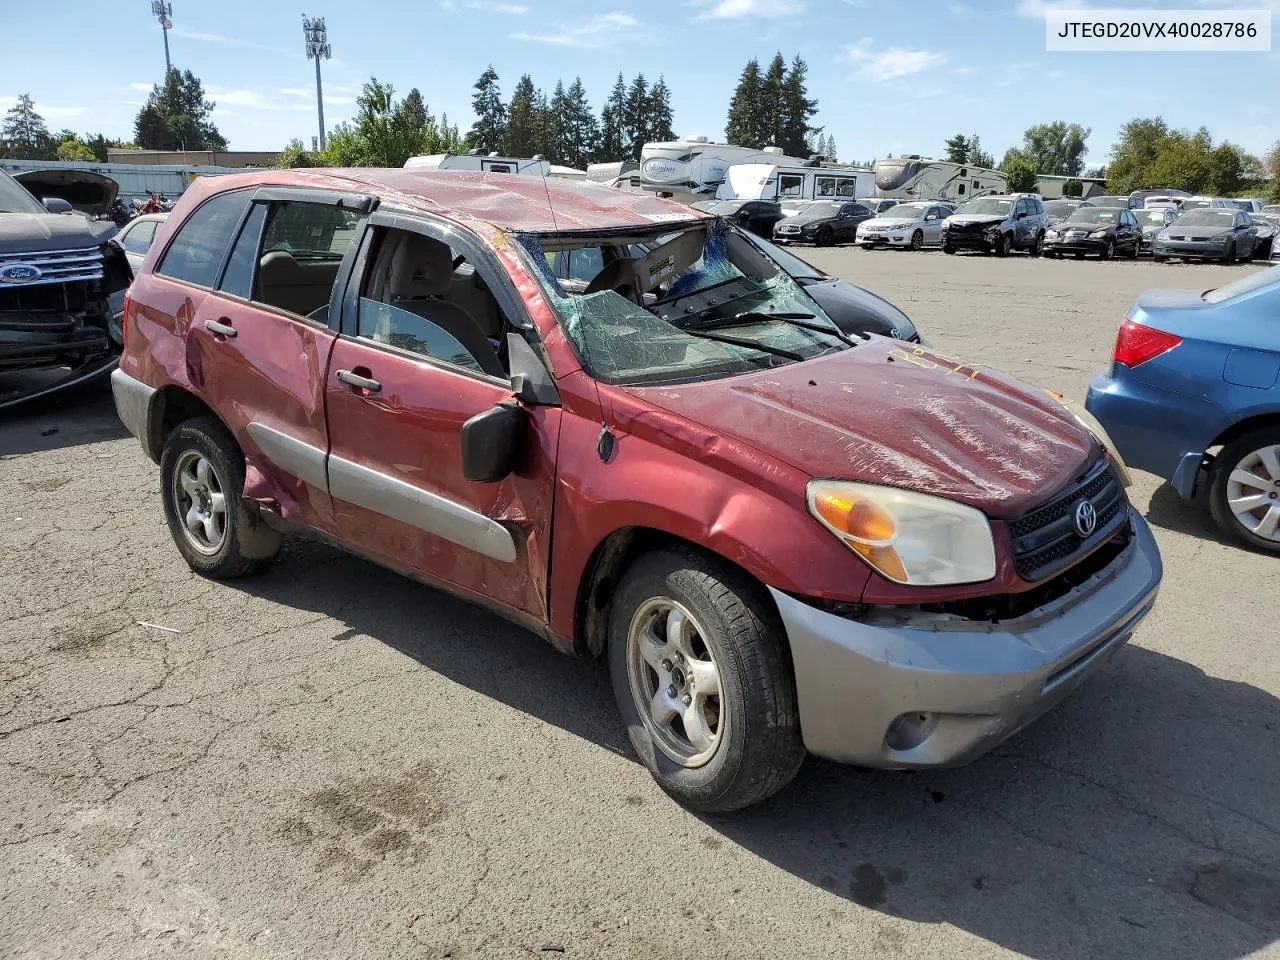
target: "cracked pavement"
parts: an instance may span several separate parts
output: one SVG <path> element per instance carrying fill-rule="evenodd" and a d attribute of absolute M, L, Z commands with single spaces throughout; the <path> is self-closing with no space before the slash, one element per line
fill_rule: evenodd
<path fill-rule="evenodd" d="M 1131 497 L 1152 522 L 1167 568 L 1158 607 L 1108 669 L 1031 728 L 968 768 L 919 774 L 862 772 L 810 759 L 790 790 L 735 817 L 695 817 L 671 803 L 629 755 L 602 667 L 570 660 L 515 626 L 325 546 L 292 539 L 278 565 L 261 577 L 222 585 L 192 575 L 173 548 L 159 505 L 157 469 L 123 433 L 105 392 L 94 392 L 0 424 L 0 958 L 452 958 L 475 957 L 835 957 L 1236 958 L 1280 955 L 1280 677 L 1280 562 L 1222 543 L 1200 502 L 1189 506 L 1153 477 L 1138 473 Z M 1091 373 L 1106 364 L 1119 320 L 1139 290 L 1159 285 L 1207 289 L 1252 267 L 1056 262 L 832 249 L 801 254 L 900 303 L 939 350 L 997 366 L 1080 399 Z"/>

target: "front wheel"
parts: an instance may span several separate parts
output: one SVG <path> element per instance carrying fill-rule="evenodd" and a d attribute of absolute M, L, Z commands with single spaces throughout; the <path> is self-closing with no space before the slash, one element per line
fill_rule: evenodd
<path fill-rule="evenodd" d="M 691 810 L 725 813 L 746 807 L 775 794 L 793 779 L 805 756 L 800 733 L 793 672 L 781 624 L 767 596 L 749 577 L 715 558 L 691 550 L 675 549 L 644 554 L 626 571 L 614 596 L 609 623 L 608 659 L 614 695 L 634 749 L 664 790 Z"/>
<path fill-rule="evenodd" d="M 1100 258 L 1104 260 L 1110 260 L 1114 258 L 1116 246 L 1114 239 L 1108 239 L 1108 240 L 1104 249 L 1100 255 Z"/>
<path fill-rule="evenodd" d="M 825 247 L 833 245 L 834 241 L 834 235 L 830 228 L 824 227 L 818 231 L 816 238 L 816 243 L 818 246 Z"/>
<path fill-rule="evenodd" d="M 1001 234 L 996 240 L 994 248 L 995 255 L 1001 257 L 1006 256 L 1013 248 L 1013 240 L 1011 234 Z"/>
<path fill-rule="evenodd" d="M 956 254 L 957 250 L 956 246 L 949 242 L 944 242 L 943 247 L 943 252 L 948 255 L 952 255 Z"/>
<path fill-rule="evenodd" d="M 1280 427 L 1270 426 L 1255 430 L 1225 446 L 1215 459 L 1211 477 L 1210 508 L 1214 520 L 1224 533 L 1249 546 L 1280 555 Z"/>
<path fill-rule="evenodd" d="M 1224 253 L 1221 261 L 1226 264 L 1231 264 L 1235 262 L 1236 258 L 1236 248 L 1233 243 Z"/>
<path fill-rule="evenodd" d="M 1167 255 L 1153 253 L 1152 256 L 1153 262 L 1160 263 L 1168 262 L 1169 258 Z"/>
<path fill-rule="evenodd" d="M 923 232 L 918 229 L 912 234 L 910 241 L 910 249 L 914 251 L 920 251 L 923 247 Z"/>
<path fill-rule="evenodd" d="M 245 475 L 243 456 L 237 444 L 224 426 L 211 416 L 185 421 L 169 434 L 161 456 L 162 502 L 171 535 L 188 565 L 196 572 L 215 579 L 230 579 L 251 574 L 268 565 L 280 550 L 283 538 L 246 507 L 242 497 Z"/>

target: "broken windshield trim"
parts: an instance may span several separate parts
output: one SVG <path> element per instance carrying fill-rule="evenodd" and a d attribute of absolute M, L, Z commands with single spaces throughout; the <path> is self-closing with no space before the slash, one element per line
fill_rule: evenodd
<path fill-rule="evenodd" d="M 686 383 L 725 379 L 759 372 L 764 357 L 745 345 L 755 355 L 708 356 L 684 368 L 666 368 L 660 359 L 629 369 L 610 369 L 594 353 L 582 328 L 581 295 L 560 285 L 551 254 L 621 241 L 656 246 L 659 239 L 695 230 L 705 231 L 708 246 L 717 238 L 722 265 L 738 273 L 730 279 L 755 288 L 717 305 L 721 308 L 738 300 L 759 298 L 764 301 L 748 313 L 787 313 L 798 309 L 830 326 L 830 330 L 814 329 L 830 342 L 821 344 L 818 337 L 810 337 L 801 345 L 786 342 L 787 337 L 774 330 L 772 335 L 783 343 L 764 341 L 767 346 L 790 352 L 814 350 L 801 360 L 767 364 L 772 367 L 818 359 L 834 352 L 853 348 L 854 342 L 841 334 L 838 326 L 789 273 L 763 250 L 752 244 L 752 252 L 763 260 L 768 273 L 750 277 L 729 255 L 724 239 L 746 234 L 722 218 L 702 217 L 692 219 L 601 229 L 561 231 L 532 231 L 509 234 L 517 256 L 536 283 L 570 351 L 584 372 L 601 383 L 624 386 Z M 611 297 L 624 312 L 634 310 L 637 323 L 661 325 L 692 340 L 702 339 L 655 312 L 653 303 L 642 306 L 614 291 L 606 290 L 589 295 L 598 307 L 601 296 Z M 663 298 L 666 305 L 684 295 Z M 593 318 L 606 325 L 603 314 Z M 778 327 L 793 326 L 780 319 Z M 702 290 L 722 285 L 717 281 Z M 774 348 L 766 352 L 779 356 Z"/>

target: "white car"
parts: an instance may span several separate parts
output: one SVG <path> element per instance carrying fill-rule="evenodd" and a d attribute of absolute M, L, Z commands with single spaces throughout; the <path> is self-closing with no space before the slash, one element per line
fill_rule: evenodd
<path fill-rule="evenodd" d="M 128 222 L 114 238 L 124 250 L 131 267 L 136 276 L 160 226 L 168 216 L 168 213 L 143 214 Z"/>
<path fill-rule="evenodd" d="M 952 211 L 949 205 L 933 202 L 909 202 L 896 205 L 879 216 L 865 221 L 857 227 L 856 243 L 867 250 L 879 245 L 902 247 L 918 250 L 925 246 L 940 246 L 942 242 L 941 235 L 941 224 Z"/>

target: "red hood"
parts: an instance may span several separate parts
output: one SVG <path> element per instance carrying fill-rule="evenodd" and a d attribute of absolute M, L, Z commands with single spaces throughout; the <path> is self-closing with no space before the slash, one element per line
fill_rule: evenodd
<path fill-rule="evenodd" d="M 811 476 L 872 482 L 947 497 L 979 508 L 996 518 L 1014 518 L 1078 476 L 1101 453 L 1089 433 L 1043 391 L 990 369 L 956 365 L 932 352 L 876 338 L 840 353 L 763 372 L 708 382 L 627 389 L 635 397 L 751 446 Z"/>

